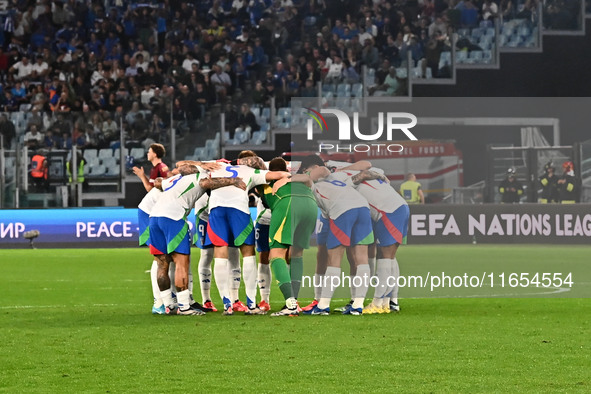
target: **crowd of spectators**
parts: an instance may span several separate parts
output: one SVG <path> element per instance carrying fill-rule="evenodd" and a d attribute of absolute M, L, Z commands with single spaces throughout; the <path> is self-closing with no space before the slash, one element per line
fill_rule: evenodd
<path fill-rule="evenodd" d="M 118 140 L 120 121 L 129 140 L 165 143 L 171 119 L 178 130 L 192 130 L 205 120 L 212 107 L 249 103 L 265 107 L 273 96 L 277 107 L 289 105 L 291 96 L 317 96 L 316 82 L 361 83 L 363 67 L 381 70 L 369 92 L 381 91 L 388 95 L 404 94 L 404 90 L 393 87 L 405 82 L 389 69 L 404 66 L 409 52 L 416 66 L 421 61 L 432 70 L 433 77 L 447 77 L 449 70 L 439 70 L 439 58 L 442 51 L 450 49 L 451 31 L 461 25 L 496 17 L 512 6 L 512 0 L 503 0 L 499 6 L 489 0 L 204 0 L 197 1 L 165 0 L 144 3 L 117 0 L 91 1 L 10 0 L 3 13 L 0 31 L 0 111 L 34 111 L 34 118 L 49 118 L 38 114 L 50 114 L 49 121 L 29 121 L 25 131 L 37 135 L 29 143 L 33 146 L 66 147 L 74 143 L 86 147 L 105 147 Z"/>

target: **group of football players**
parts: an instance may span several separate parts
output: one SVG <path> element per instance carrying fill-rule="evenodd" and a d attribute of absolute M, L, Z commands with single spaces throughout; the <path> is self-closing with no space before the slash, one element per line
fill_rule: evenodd
<path fill-rule="evenodd" d="M 150 179 L 149 192 L 139 205 L 140 245 L 148 245 L 154 258 L 151 273 L 154 300 L 152 314 L 198 315 L 217 311 L 210 293 L 211 284 L 214 279 L 223 305 L 224 316 L 242 312 L 246 315 L 261 315 L 270 311 L 271 277 L 275 279 L 284 298 L 284 306 L 271 316 L 328 315 L 335 284 L 341 278 L 341 260 L 346 253 L 350 265 L 351 287 L 351 302 L 339 310 L 344 314 L 351 315 L 386 313 L 399 310 L 397 287 L 387 285 L 400 274 L 395 251 L 405 240 L 409 217 L 408 204 L 392 187 L 382 171 L 365 161 L 355 163 L 325 162 L 317 155 L 306 156 L 294 173 L 296 163 L 292 161 L 293 168 L 281 157 L 266 163 L 252 151 L 244 151 L 232 162 L 221 160 L 210 162 L 180 161 L 167 178 Z M 313 302 L 301 308 L 298 301 L 304 268 L 303 254 L 315 232 L 318 247 Z M 201 250 L 198 268 L 202 304 L 193 300 L 193 283 L 190 264 L 190 254 L 193 243 Z M 254 192 L 258 200 L 258 213 L 255 226 L 250 216 L 249 194 Z M 368 278 L 378 278 L 371 303 L 364 305 L 368 290 Z M 194 207 L 196 216 L 195 235 L 190 232 L 187 216 Z M 239 289 L 243 281 L 247 303 L 240 302 Z M 260 255 L 258 265 L 254 246 Z"/>

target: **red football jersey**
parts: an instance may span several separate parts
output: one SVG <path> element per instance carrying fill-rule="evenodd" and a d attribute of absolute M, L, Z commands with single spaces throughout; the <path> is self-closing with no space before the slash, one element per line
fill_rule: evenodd
<path fill-rule="evenodd" d="M 150 178 L 149 176 L 150 183 L 153 183 L 156 178 L 161 177 L 166 178 L 168 174 L 168 168 L 166 164 L 162 162 L 161 162 L 152 168 L 152 169 L 150 173 Z"/>

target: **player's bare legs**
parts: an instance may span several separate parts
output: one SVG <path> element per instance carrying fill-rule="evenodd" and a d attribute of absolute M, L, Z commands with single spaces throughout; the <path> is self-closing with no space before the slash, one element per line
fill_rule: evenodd
<path fill-rule="evenodd" d="M 175 264 L 175 286 L 177 290 L 177 298 L 180 309 L 188 309 L 191 303 L 190 299 L 189 282 L 189 266 L 190 262 L 189 255 L 173 252 L 171 256 Z"/>
<path fill-rule="evenodd" d="M 171 285 L 171 281 L 169 275 L 169 266 L 172 261 L 171 256 L 166 254 L 162 254 L 160 255 L 154 255 L 158 265 L 157 278 L 158 284 L 160 291 L 160 296 L 165 307 L 169 310 L 173 310 L 175 306 L 172 296 Z"/>

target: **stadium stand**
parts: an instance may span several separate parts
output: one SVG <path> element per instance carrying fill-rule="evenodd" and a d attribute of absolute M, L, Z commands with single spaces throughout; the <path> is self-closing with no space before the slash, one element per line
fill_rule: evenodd
<path fill-rule="evenodd" d="M 0 38 L 0 108 L 17 130 L 9 146 L 24 143 L 24 135 L 34 123 L 44 137 L 44 149 L 67 149 L 73 145 L 83 150 L 110 151 L 119 164 L 121 132 L 130 156 L 139 162 L 145 161 L 145 149 L 153 142 L 161 142 L 170 150 L 172 129 L 182 156 L 207 158 L 220 150 L 203 142 L 220 131 L 218 115 L 225 112 L 224 144 L 270 144 L 273 129 L 284 130 L 303 120 L 288 111 L 291 96 L 322 97 L 324 105 L 337 105 L 350 110 L 360 109 L 362 96 L 409 96 L 411 80 L 423 82 L 452 79 L 456 64 L 473 67 L 499 65 L 498 49 L 528 50 L 541 48 L 540 30 L 575 31 L 582 28 L 581 1 L 564 2 L 528 0 L 491 2 L 455 1 L 446 2 L 330 1 L 277 0 L 173 2 L 167 7 L 157 2 L 55 2 L 40 0 L 33 4 L 18 2 L 1 13 L 2 31 Z M 223 107 L 228 104 L 235 106 L 249 102 L 260 130 L 235 133 L 236 121 Z M 390 67 L 396 69 L 386 84 Z"/>

